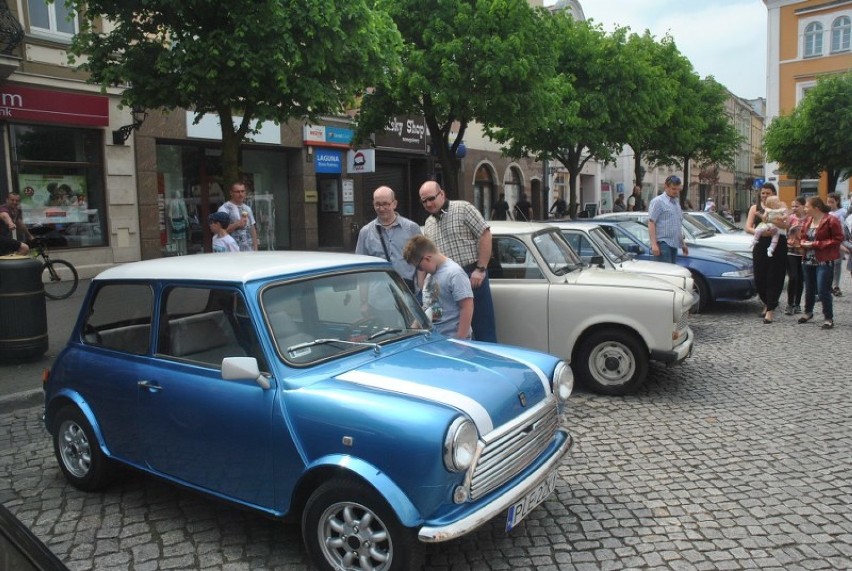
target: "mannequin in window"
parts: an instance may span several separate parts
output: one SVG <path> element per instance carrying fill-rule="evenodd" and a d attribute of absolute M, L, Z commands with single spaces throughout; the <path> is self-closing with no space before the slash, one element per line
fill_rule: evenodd
<path fill-rule="evenodd" d="M 170 201 L 168 212 L 168 218 L 170 241 L 174 252 L 178 255 L 185 255 L 187 252 L 187 238 L 190 227 L 190 221 L 186 205 L 181 195 L 181 191 L 178 190 L 173 192 L 173 197 Z"/>

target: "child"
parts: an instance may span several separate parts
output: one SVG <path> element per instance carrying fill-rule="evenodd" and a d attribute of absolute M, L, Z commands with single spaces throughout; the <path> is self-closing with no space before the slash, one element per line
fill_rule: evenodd
<path fill-rule="evenodd" d="M 235 240 L 227 233 L 226 229 L 230 223 L 230 216 L 224 212 L 216 212 L 209 215 L 208 219 L 210 230 L 214 234 L 212 242 L 212 249 L 214 253 L 233 252 L 240 252 L 239 247 Z"/>
<path fill-rule="evenodd" d="M 404 249 L 403 256 L 406 262 L 416 267 L 418 271 L 428 274 L 423 284 L 423 307 L 438 332 L 450 337 L 468 340 L 471 336 L 471 324 L 473 313 L 473 294 L 469 277 L 459 265 L 439 252 L 434 244 L 426 236 L 418 235 L 409 240 Z"/>
<path fill-rule="evenodd" d="M 762 235 L 767 232 L 772 232 L 772 236 L 771 243 L 767 250 L 767 256 L 771 258 L 778 243 L 779 237 L 784 231 L 776 226 L 774 221 L 786 215 L 786 204 L 780 200 L 777 196 L 770 196 L 765 201 L 765 210 L 761 217 L 763 221 L 755 227 L 754 238 L 752 242 L 752 247 L 757 244 Z"/>

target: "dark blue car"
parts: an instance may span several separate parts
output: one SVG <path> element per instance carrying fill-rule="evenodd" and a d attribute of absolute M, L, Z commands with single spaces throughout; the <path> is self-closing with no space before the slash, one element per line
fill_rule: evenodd
<path fill-rule="evenodd" d="M 705 310 L 713 301 L 747 300 L 756 294 L 752 261 L 740 255 L 715 248 L 690 244 L 688 257 L 678 253 L 676 263 L 688 269 L 693 275 L 700 299 L 697 308 L 699 312 Z M 654 259 L 650 251 L 649 231 L 646 225 L 633 221 L 612 221 L 595 219 L 595 223 L 599 224 L 610 236 L 628 252 L 634 254 L 637 259 L 650 260 Z"/>

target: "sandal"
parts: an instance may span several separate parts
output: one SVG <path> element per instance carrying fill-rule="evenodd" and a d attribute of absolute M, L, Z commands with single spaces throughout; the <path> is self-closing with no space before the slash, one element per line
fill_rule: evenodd
<path fill-rule="evenodd" d="M 798 319 L 798 323 L 802 324 L 807 322 L 813 319 L 813 314 L 811 313 L 807 313 Z"/>
<path fill-rule="evenodd" d="M 826 330 L 831 329 L 835 326 L 833 320 L 826 320 L 821 327 L 822 329 Z"/>

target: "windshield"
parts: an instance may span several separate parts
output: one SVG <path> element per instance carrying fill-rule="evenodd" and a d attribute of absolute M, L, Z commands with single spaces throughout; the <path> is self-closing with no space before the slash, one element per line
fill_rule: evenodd
<path fill-rule="evenodd" d="M 705 224 L 689 214 L 685 213 L 684 212 L 682 220 L 682 225 L 687 234 L 694 238 L 703 238 L 711 236 L 715 234 L 714 230 L 706 226 Z"/>
<path fill-rule="evenodd" d="M 738 233 L 744 231 L 733 223 L 723 216 L 716 212 L 707 212 L 703 215 L 711 218 L 716 222 L 716 226 L 722 228 L 724 233 Z"/>
<path fill-rule="evenodd" d="M 629 254 L 604 231 L 600 228 L 594 228 L 589 231 L 589 236 L 604 254 L 611 260 L 616 263 L 621 262 L 630 258 Z"/>
<path fill-rule="evenodd" d="M 343 354 L 372 348 L 403 336 L 420 333 L 431 326 L 419 305 L 398 276 L 391 271 L 361 271 L 324 276 L 268 286 L 261 291 L 261 306 L 279 356 L 289 364 L 304 365 L 336 357 Z"/>
<path fill-rule="evenodd" d="M 646 247 L 650 247 L 650 240 L 648 227 L 642 223 L 629 221 L 631 222 L 620 222 L 619 225 L 621 227 L 633 236 L 642 242 Z"/>
<path fill-rule="evenodd" d="M 579 269 L 583 267 L 583 263 L 581 259 L 564 238 L 559 230 L 554 228 L 554 229 L 543 231 L 533 236 L 533 241 L 541 256 L 554 274 L 559 275 L 563 275 L 569 272 Z"/>

